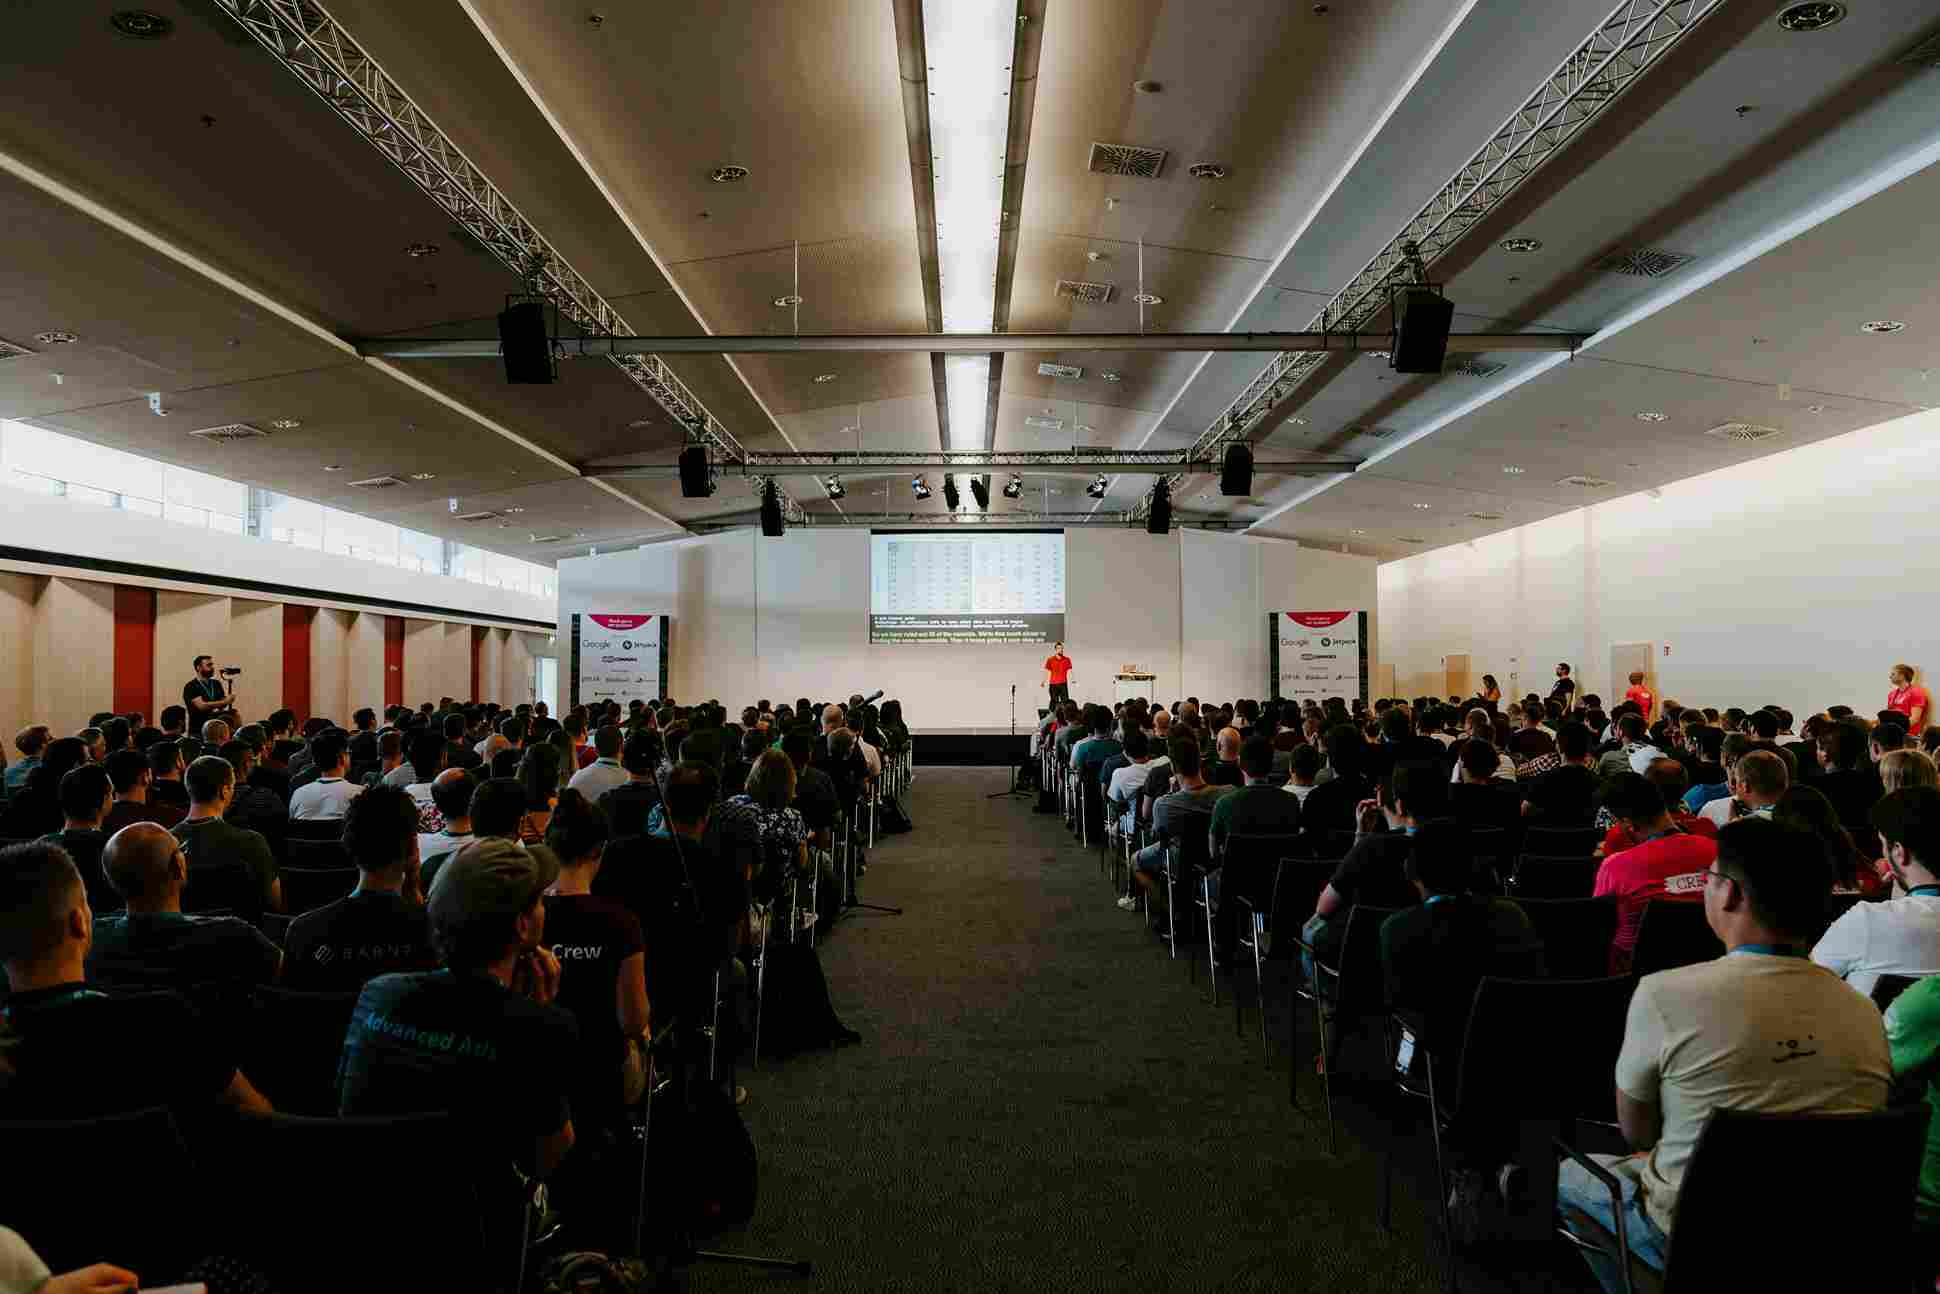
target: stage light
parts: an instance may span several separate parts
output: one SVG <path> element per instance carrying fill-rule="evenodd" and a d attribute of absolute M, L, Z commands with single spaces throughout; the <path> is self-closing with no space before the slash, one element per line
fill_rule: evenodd
<path fill-rule="evenodd" d="M 825 487 L 828 499 L 835 500 L 843 498 L 846 492 L 839 476 L 832 474 L 825 479 Z"/>
<path fill-rule="evenodd" d="M 953 475 L 947 473 L 943 479 L 943 491 L 947 509 L 952 512 L 958 511 L 960 504 L 960 496 Z"/>
<path fill-rule="evenodd" d="M 1006 499 L 1016 499 L 1020 497 L 1023 490 L 1023 479 L 1021 475 L 1013 473 L 1001 492 Z"/>
<path fill-rule="evenodd" d="M 1108 487 L 1108 479 L 1102 472 L 1087 486 L 1086 493 L 1091 499 L 1101 499 L 1105 497 Z"/>
<path fill-rule="evenodd" d="M 969 486 L 972 497 L 980 511 L 987 511 L 989 507 L 988 477 L 980 476 L 973 476 L 970 480 Z"/>
<path fill-rule="evenodd" d="M 926 481 L 924 476 L 919 474 L 911 480 L 911 486 L 916 498 L 920 501 L 928 500 L 931 496 L 932 492 Z"/>

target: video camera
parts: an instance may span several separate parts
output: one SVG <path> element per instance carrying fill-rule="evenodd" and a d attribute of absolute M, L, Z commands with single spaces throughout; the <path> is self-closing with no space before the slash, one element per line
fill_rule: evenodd
<path fill-rule="evenodd" d="M 239 667 L 224 667 L 217 672 L 224 677 L 232 677 L 239 676 L 244 671 Z"/>

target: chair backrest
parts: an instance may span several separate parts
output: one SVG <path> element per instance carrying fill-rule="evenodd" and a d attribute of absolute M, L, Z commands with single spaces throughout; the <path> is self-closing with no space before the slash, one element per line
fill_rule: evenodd
<path fill-rule="evenodd" d="M 1680 900 L 1654 900 L 1646 904 L 1641 917 L 1632 962 L 1632 974 L 1638 977 L 1658 971 L 1709 961 L 1724 955 L 1725 947 L 1707 924 L 1703 902 Z"/>
<path fill-rule="evenodd" d="M 242 1122 L 234 1135 L 240 1163 L 275 1167 L 274 1190 L 256 1191 L 228 1231 L 249 1247 L 241 1256 L 263 1271 L 272 1286 L 281 1289 L 509 1289 L 517 1253 L 517 1219 L 487 1213 L 495 1198 L 481 1188 L 481 1160 L 463 1125 L 446 1113 L 340 1118 L 310 1118 L 280 1113 Z M 416 1242 L 371 1247 L 325 1240 L 358 1234 L 371 1224 L 371 1187 L 378 1182 Z"/>
<path fill-rule="evenodd" d="M 1664 1278 L 1665 1291 L 1799 1288 L 1804 1271 L 1836 1272 L 1839 1290 L 1902 1291 L 1909 1288 L 1915 1190 L 1930 1112 L 1924 1103 L 1867 1114 L 1771 1114 L 1718 1110 L 1706 1121 L 1680 1183 Z M 1853 1166 L 1864 1165 L 1869 1211 L 1863 1239 L 1827 1221 L 1850 1207 Z"/>
<path fill-rule="evenodd" d="M 1263 910 L 1271 903 L 1277 867 L 1281 860 L 1289 858 L 1296 853 L 1297 833 L 1231 833 L 1226 837 L 1222 857 L 1217 861 L 1222 869 L 1221 896 L 1245 897 Z"/>
<path fill-rule="evenodd" d="M 1297 934 L 1314 911 L 1320 894 L 1339 865 L 1339 859 L 1311 860 L 1295 857 L 1280 860 L 1275 878 L 1267 929 L 1290 935 Z M 1270 944 L 1273 956 L 1285 958 L 1292 955 L 1295 946 L 1290 938 L 1282 938 Z"/>
<path fill-rule="evenodd" d="M 262 881 L 253 871 L 241 864 L 193 864 L 188 868 L 187 883 L 182 894 L 182 910 L 187 913 L 209 914 L 224 911 L 254 922 L 263 910 Z"/>
<path fill-rule="evenodd" d="M 286 913 L 263 912 L 256 922 L 257 928 L 268 938 L 280 947 L 287 943 L 289 929 L 294 918 Z"/>
<path fill-rule="evenodd" d="M 1618 916 L 1613 896 L 1582 898 L 1525 898 L 1520 895 L 1514 900 L 1528 918 L 1544 948 L 1544 958 L 1548 976 L 1554 979 L 1601 979 L 1608 975 L 1610 947 L 1616 931 Z"/>
<path fill-rule="evenodd" d="M 1919 981 L 1920 977 L 1897 974 L 1881 974 L 1876 981 L 1870 995 L 1872 1001 L 1883 1014 L 1902 993 Z"/>
<path fill-rule="evenodd" d="M 1350 830 L 1333 830 L 1322 829 L 1302 832 L 1312 856 L 1336 859 L 1343 858 L 1352 849 L 1356 834 Z"/>
<path fill-rule="evenodd" d="M 1335 1002 L 1336 1012 L 1341 1015 L 1374 1014 L 1385 1010 L 1386 994 L 1385 973 L 1381 958 L 1379 932 L 1381 924 L 1399 909 L 1356 904 L 1350 911 L 1340 947 Z"/>
<path fill-rule="evenodd" d="M 1592 856 L 1604 835 L 1593 827 L 1575 828 L 1531 825 L 1525 829 L 1522 848 L 1525 853 L 1554 858 L 1588 858 Z"/>
<path fill-rule="evenodd" d="M 327 1116 L 337 1112 L 337 1066 L 358 994 L 298 992 L 262 985 L 253 992 L 242 1069 L 278 1110 L 296 1114 Z"/>
<path fill-rule="evenodd" d="M 305 855 L 295 855 L 292 864 L 279 870 L 284 908 L 290 914 L 299 915 L 343 898 L 357 887 L 360 869 L 340 863 L 335 866 L 317 866 L 294 860 L 303 859 Z M 341 858 L 342 846 L 323 842 L 291 842 L 293 850 L 298 847 L 335 849 Z"/>
<path fill-rule="evenodd" d="M 0 1220 L 26 1238 L 54 1272 L 66 1272 L 104 1261 L 161 1279 L 181 1272 L 188 1262 L 201 1255 L 211 1213 L 198 1205 L 203 1196 L 198 1168 L 168 1109 L 158 1108 L 92 1119 L 47 1121 L 0 1121 L 0 1139 L 9 1168 L 0 1174 Z"/>
<path fill-rule="evenodd" d="M 1476 1115 L 1484 1119 L 1586 1118 L 1608 1123 L 1616 1117 L 1613 1075 L 1634 982 L 1626 977 L 1529 980 L 1483 977 L 1478 984 L 1465 1036 L 1456 1102 L 1458 1120 Z M 1599 952 L 1607 958 L 1607 943 Z"/>
<path fill-rule="evenodd" d="M 1472 856 L 1478 864 L 1491 863 L 1499 865 L 1508 861 L 1512 857 L 1509 831 L 1502 827 L 1470 826 L 1466 832 Z"/>
<path fill-rule="evenodd" d="M 1599 864 L 1596 860 L 1586 857 L 1563 857 L 1523 853 L 1517 860 L 1515 871 L 1509 879 L 1507 889 L 1510 897 L 1567 898 L 1586 898 L 1591 897 Z"/>
<path fill-rule="evenodd" d="M 340 818 L 328 819 L 293 819 L 288 822 L 286 834 L 289 841 L 341 841 L 343 833 L 344 821 Z"/>

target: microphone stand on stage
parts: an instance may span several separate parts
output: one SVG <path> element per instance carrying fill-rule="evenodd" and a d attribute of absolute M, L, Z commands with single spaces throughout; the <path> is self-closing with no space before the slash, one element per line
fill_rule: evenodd
<path fill-rule="evenodd" d="M 1012 758 L 1010 784 L 1007 790 L 988 794 L 985 798 L 1005 798 L 1011 796 L 1021 796 L 1033 799 L 1034 793 L 1018 785 L 1018 773 L 1021 763 Z M 1015 709 L 1016 686 L 1014 682 L 1010 688 L 1011 695 L 1010 710 L 1010 736 L 1012 747 L 1018 734 Z"/>

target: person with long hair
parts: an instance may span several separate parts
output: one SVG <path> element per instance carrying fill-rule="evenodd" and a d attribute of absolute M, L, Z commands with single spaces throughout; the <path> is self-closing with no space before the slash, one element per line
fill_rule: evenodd
<path fill-rule="evenodd" d="M 1868 899 L 1884 895 L 1889 883 L 1877 870 L 1874 860 L 1858 846 L 1842 823 L 1833 804 L 1824 794 L 1809 786 L 1795 785 L 1786 790 L 1773 807 L 1771 818 L 1782 825 L 1808 832 L 1820 841 L 1832 868 L 1834 893 L 1856 893 Z"/>
<path fill-rule="evenodd" d="M 1497 681 L 1492 674 L 1484 674 L 1482 680 L 1482 687 L 1478 695 L 1481 701 L 1494 705 L 1501 701 L 1502 693 Z"/>
<path fill-rule="evenodd" d="M 518 764 L 515 776 L 526 792 L 526 806 L 518 831 L 520 841 L 528 845 L 542 842 L 561 792 L 560 781 L 565 759 L 557 746 L 543 741 L 528 748 Z"/>

